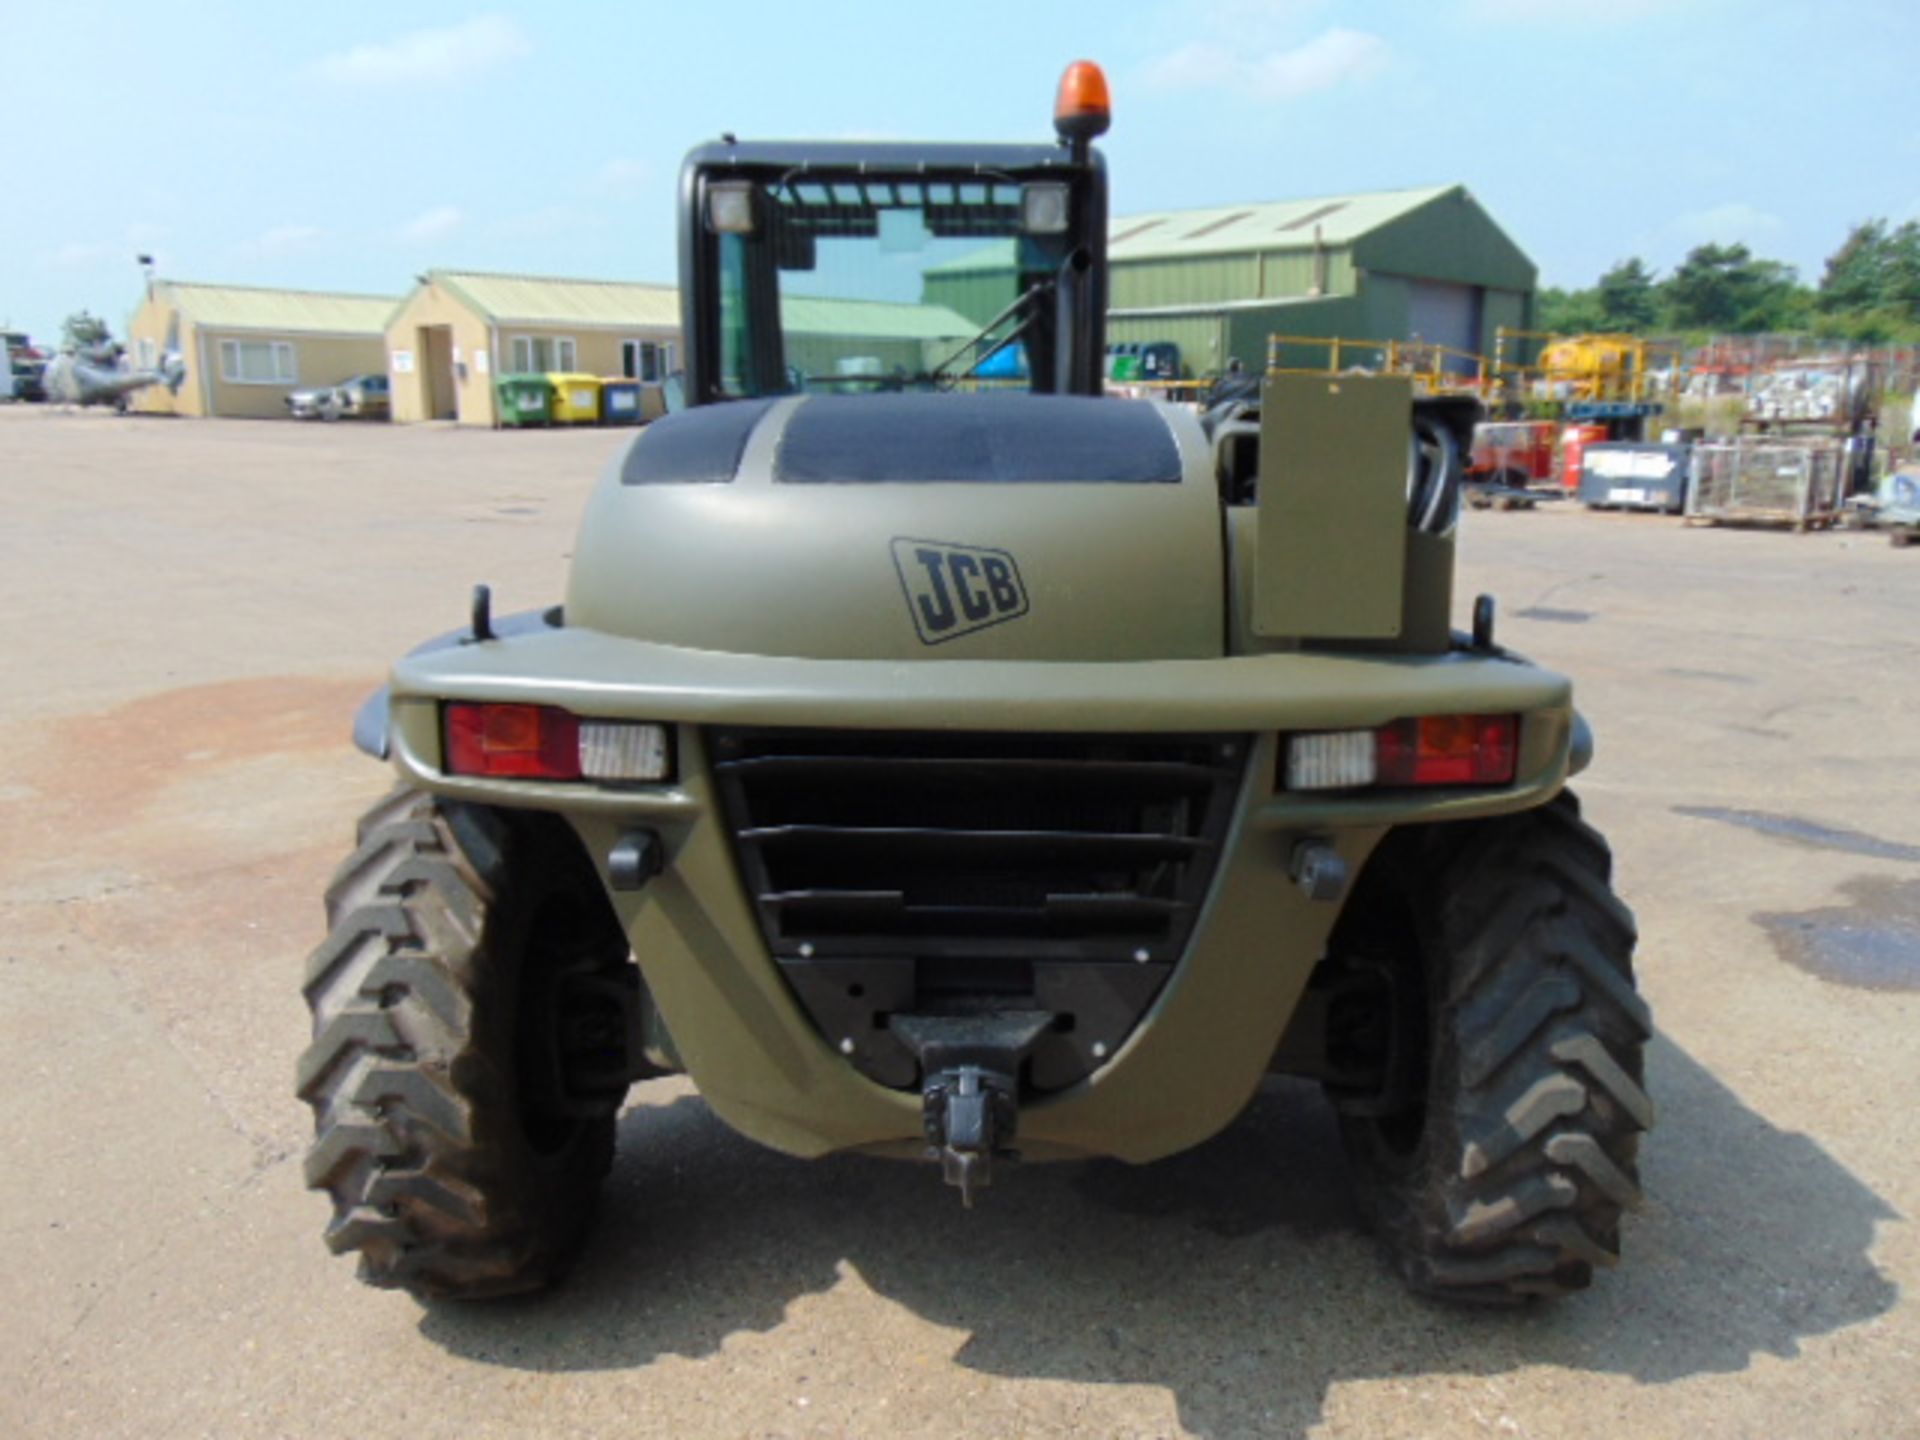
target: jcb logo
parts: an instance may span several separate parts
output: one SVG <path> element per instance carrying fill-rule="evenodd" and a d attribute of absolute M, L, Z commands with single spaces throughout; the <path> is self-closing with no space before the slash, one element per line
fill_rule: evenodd
<path fill-rule="evenodd" d="M 897 538 L 892 541 L 893 556 L 918 636 L 927 645 L 937 644 L 1026 614 L 1030 605 L 1014 557 L 1007 551 L 930 540 Z"/>

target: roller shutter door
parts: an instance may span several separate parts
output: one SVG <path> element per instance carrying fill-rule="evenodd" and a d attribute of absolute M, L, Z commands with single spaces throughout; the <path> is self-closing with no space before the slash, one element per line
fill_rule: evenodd
<path fill-rule="evenodd" d="M 1480 316 L 1482 291 L 1477 287 L 1442 282 L 1411 280 L 1409 284 L 1409 337 L 1475 354 L 1481 353 Z"/>

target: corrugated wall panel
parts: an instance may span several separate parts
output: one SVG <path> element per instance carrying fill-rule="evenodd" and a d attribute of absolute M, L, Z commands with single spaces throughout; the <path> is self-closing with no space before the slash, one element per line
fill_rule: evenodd
<path fill-rule="evenodd" d="M 1229 312 L 1228 358 L 1239 358 L 1246 369 L 1257 370 L 1267 363 L 1270 338 L 1279 335 L 1306 337 L 1365 336 L 1364 313 L 1358 297 L 1336 296 L 1314 301 Z M 1322 344 L 1281 346 L 1278 357 L 1282 369 L 1318 369 L 1328 366 L 1332 354 L 1329 346 Z"/>
<path fill-rule="evenodd" d="M 959 273 L 951 275 L 927 275 L 923 282 L 923 303 L 945 306 L 966 317 L 977 326 L 984 324 L 1013 301 L 1015 293 L 1015 280 L 1012 270 Z"/>
<path fill-rule="evenodd" d="M 1354 272 L 1350 251 L 1329 248 L 1318 260 L 1312 252 L 1267 252 L 1259 260 L 1259 287 L 1257 294 L 1262 297 L 1298 297 L 1311 295 L 1318 279 L 1323 295 L 1351 294 L 1353 287 Z"/>
<path fill-rule="evenodd" d="M 1365 275 L 1359 290 L 1362 329 L 1356 332 L 1370 339 L 1385 340 L 1407 338 L 1411 325 L 1410 287 L 1407 281 L 1399 276 L 1369 272 Z"/>
<path fill-rule="evenodd" d="M 1234 303 L 1263 298 L 1292 299 L 1309 296 L 1319 271 L 1328 297 L 1354 294 L 1357 274 L 1350 250 L 1329 247 L 1319 265 L 1310 251 L 1215 256 L 1116 263 L 1110 275 L 1110 307 L 1119 310 Z M 1011 271 L 928 275 L 924 287 L 924 302 L 949 307 L 981 325 L 1011 301 L 1014 292 Z"/>
<path fill-rule="evenodd" d="M 1242 255 L 1149 261 L 1116 264 L 1111 271 L 1109 304 L 1114 309 L 1148 308 L 1171 305 L 1216 303 L 1257 297 L 1258 276 L 1255 256 Z"/>
<path fill-rule="evenodd" d="M 1512 329 L 1530 329 L 1527 295 L 1507 290 L 1487 289 L 1483 301 L 1481 329 L 1483 344 L 1490 357 L 1498 329 L 1503 326 Z"/>

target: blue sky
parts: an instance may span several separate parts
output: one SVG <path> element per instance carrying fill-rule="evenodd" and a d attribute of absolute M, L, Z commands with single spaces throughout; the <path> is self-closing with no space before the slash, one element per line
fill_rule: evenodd
<path fill-rule="evenodd" d="M 0 318 L 50 336 L 66 312 L 87 306 L 120 326 L 139 297 L 138 251 L 176 278 L 401 294 L 430 265 L 656 280 L 673 278 L 673 176 L 685 149 L 726 129 L 754 137 L 1045 138 L 1059 70 L 1082 55 L 1108 69 L 1117 115 L 1106 146 L 1117 213 L 1464 181 L 1557 284 L 1588 284 L 1610 262 L 1636 252 L 1665 269 L 1701 240 L 1741 240 L 1815 278 L 1851 222 L 1877 215 L 1920 219 L 1920 6 L 1908 0 L 1829 4 L 1728 0 L 1105 0 L 1093 3 L 809 3 L 531 4 L 42 3 L 0 0 L 0 49 L 9 135 L 0 157 Z"/>

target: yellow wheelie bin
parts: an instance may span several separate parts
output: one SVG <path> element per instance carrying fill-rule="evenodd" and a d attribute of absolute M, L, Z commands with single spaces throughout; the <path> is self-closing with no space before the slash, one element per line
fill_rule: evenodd
<path fill-rule="evenodd" d="M 601 380 L 592 374 L 549 372 L 546 377 L 554 391 L 553 420 L 555 424 L 578 424 L 593 425 L 599 422 Z"/>

